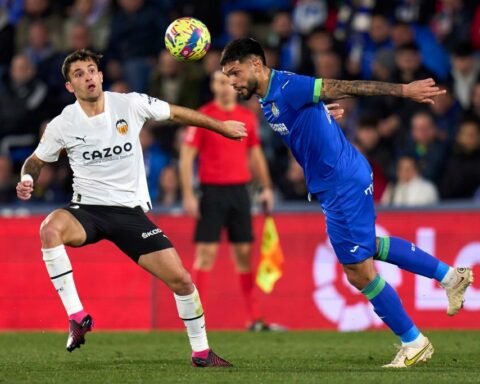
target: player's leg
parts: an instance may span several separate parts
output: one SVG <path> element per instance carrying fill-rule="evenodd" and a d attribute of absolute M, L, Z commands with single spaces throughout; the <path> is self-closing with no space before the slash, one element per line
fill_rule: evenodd
<path fill-rule="evenodd" d="M 127 208 L 122 209 L 116 208 L 114 216 L 109 219 L 113 224 L 107 238 L 115 244 L 125 253 L 147 271 L 164 282 L 173 292 L 179 315 L 184 322 L 192 349 L 192 362 L 194 366 L 229 366 L 230 364 L 216 355 L 208 346 L 203 309 L 198 292 L 193 283 L 190 275 L 184 268 L 178 255 L 169 239 L 164 234 L 145 214 L 140 207 L 131 209 Z"/>
<path fill-rule="evenodd" d="M 161 249 L 163 250 L 141 255 L 137 263 L 143 268 L 164 282 L 173 291 L 179 316 L 184 322 L 187 332 L 192 350 L 192 361 L 193 365 L 201 367 L 206 366 L 230 366 L 230 363 L 217 356 L 209 347 L 206 330 L 204 313 L 198 292 L 193 283 L 189 274 L 183 266 L 177 253 L 174 248 Z"/>
<path fill-rule="evenodd" d="M 201 294 L 205 305 L 208 297 L 208 292 L 210 275 L 217 255 L 221 232 L 223 225 L 224 225 L 227 212 L 227 208 L 225 200 L 227 195 L 224 191 L 224 187 L 220 186 L 201 185 L 201 195 L 199 203 L 200 218 L 197 220 L 194 238 L 196 245 L 195 256 L 192 273 L 192 278 L 198 290 Z"/>
<path fill-rule="evenodd" d="M 383 367 L 403 368 L 415 365 L 419 362 L 428 360 L 433 354 L 433 347 L 428 339 L 420 332 L 406 312 L 396 291 L 376 272 L 372 257 L 358 263 L 350 264 L 343 264 L 343 268 L 350 283 L 363 293 L 373 306 L 376 313 L 382 320 L 400 339 L 402 343 L 402 347 L 392 362 Z"/>
<path fill-rule="evenodd" d="M 261 319 L 256 298 L 254 294 L 255 278 L 252 266 L 252 252 L 253 232 L 252 227 L 251 204 L 248 192 L 246 185 L 231 186 L 228 194 L 229 208 L 226 222 L 228 237 L 231 244 L 232 252 L 243 299 L 248 320 L 247 325 L 249 330 L 256 331 L 261 331 L 269 329 L 268 325 Z"/>
<path fill-rule="evenodd" d="M 204 305 L 206 308 L 206 301 L 208 296 L 210 275 L 216 259 L 219 244 L 216 242 L 197 242 L 195 250 L 195 255 L 192 273 L 192 279 L 195 283 L 197 289 L 204 299 Z M 217 232 L 221 232 L 219 228 Z"/>
<path fill-rule="evenodd" d="M 446 290 L 448 301 L 448 307 L 447 311 L 448 315 L 455 315 L 463 306 L 465 292 L 468 287 L 473 281 L 473 271 L 469 268 L 454 268 L 441 261 L 419 248 L 414 244 L 400 238 L 392 237 L 377 237 L 376 242 L 376 250 L 375 259 L 387 262 L 413 273 L 437 280 Z"/>
<path fill-rule="evenodd" d="M 364 294 L 372 304 L 375 311 L 385 324 L 401 339 L 402 347 L 390 366 L 401 367 L 406 367 L 430 358 L 433 352 L 433 348 L 427 338 L 421 334 L 406 312 L 395 290 L 380 276 L 376 272 L 373 259 L 376 250 L 375 215 L 372 192 L 371 176 L 368 172 L 369 166 L 361 167 L 348 181 L 328 191 L 317 194 L 319 200 L 325 213 L 327 225 L 327 231 L 338 259 L 342 265 L 350 283 Z"/>
<path fill-rule="evenodd" d="M 85 342 L 84 336 L 86 332 L 90 331 L 93 325 L 93 321 L 90 315 L 84 310 L 76 289 L 71 264 L 64 245 L 76 246 L 80 246 L 85 243 L 87 236 L 85 229 L 79 221 L 68 211 L 64 209 L 57 209 L 49 215 L 42 223 L 40 229 L 40 235 L 42 246 L 43 259 L 52 282 L 61 299 L 69 318 L 70 326 L 70 331 L 67 343 L 67 350 L 71 352 Z"/>

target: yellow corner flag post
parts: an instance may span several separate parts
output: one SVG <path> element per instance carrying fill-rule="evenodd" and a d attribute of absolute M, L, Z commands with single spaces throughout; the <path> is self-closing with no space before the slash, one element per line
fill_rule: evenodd
<path fill-rule="evenodd" d="M 284 260 L 283 253 L 281 248 L 278 234 L 274 220 L 271 216 L 266 216 L 264 224 L 261 248 L 261 256 L 259 265 L 257 270 L 256 283 L 264 293 L 271 293 L 277 280 L 283 275 L 283 264 Z"/>

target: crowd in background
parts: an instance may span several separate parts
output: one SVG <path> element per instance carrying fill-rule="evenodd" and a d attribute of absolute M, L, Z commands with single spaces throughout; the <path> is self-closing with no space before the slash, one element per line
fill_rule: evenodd
<path fill-rule="evenodd" d="M 0 204 L 15 202 L 15 186 L 22 163 L 35 148 L 47 123 L 76 99 L 65 90 L 60 68 L 66 55 L 76 49 L 88 48 L 103 53 L 104 90 L 121 92 L 143 92 L 175 104 L 196 108 L 211 100 L 209 85 L 210 75 L 218 69 L 221 50 L 232 39 L 249 36 L 258 39 L 265 47 L 268 66 L 323 78 L 375 80 L 406 83 L 431 76 L 449 93 L 436 99 L 435 105 L 421 105 L 405 99 L 387 97 L 353 98 L 340 101 L 346 113 L 339 122 L 346 136 L 369 160 L 374 171 L 374 197 L 377 202 L 386 205 L 423 205 L 451 199 L 480 199 L 480 4 L 475 0 L 296 0 L 203 0 L 0 0 Z M 184 127 L 149 121 L 140 135 L 151 196 L 156 205 L 171 206 L 179 202 L 178 153 Z M 302 170 L 265 121 L 255 98 L 244 103 L 258 115 L 262 143 L 279 199 L 286 201 L 305 199 L 307 194 Z M 180 16 L 194 16 L 206 23 L 212 35 L 212 46 L 205 58 L 195 63 L 179 63 L 165 49 L 163 40 L 166 28 L 171 21 Z M 33 195 L 32 202 L 65 203 L 71 198 L 71 173 L 65 155 L 57 164 L 44 166 Z"/>

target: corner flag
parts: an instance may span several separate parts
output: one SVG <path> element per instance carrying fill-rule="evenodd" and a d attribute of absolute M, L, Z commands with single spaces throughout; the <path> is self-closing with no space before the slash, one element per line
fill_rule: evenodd
<path fill-rule="evenodd" d="M 264 293 L 271 293 L 277 280 L 283 275 L 283 263 L 284 259 L 282 250 L 280 244 L 277 230 L 273 219 L 270 215 L 265 218 L 261 247 L 261 259 L 257 270 L 256 283 Z"/>

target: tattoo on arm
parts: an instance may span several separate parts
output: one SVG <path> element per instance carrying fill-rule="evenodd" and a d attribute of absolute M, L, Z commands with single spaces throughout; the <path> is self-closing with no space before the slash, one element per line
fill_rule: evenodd
<path fill-rule="evenodd" d="M 374 81 L 366 81 L 360 80 L 350 81 L 330 79 L 323 79 L 322 84 L 322 88 L 320 98 L 323 99 L 339 99 L 357 96 L 390 96 L 403 97 L 402 84 L 398 84 Z"/>
<path fill-rule="evenodd" d="M 45 162 L 41 160 L 36 156 L 35 155 L 31 155 L 25 162 L 22 168 L 21 172 L 21 176 L 27 174 L 31 175 L 34 181 L 35 184 L 38 179 L 39 175 L 42 168 L 45 164 Z"/>

